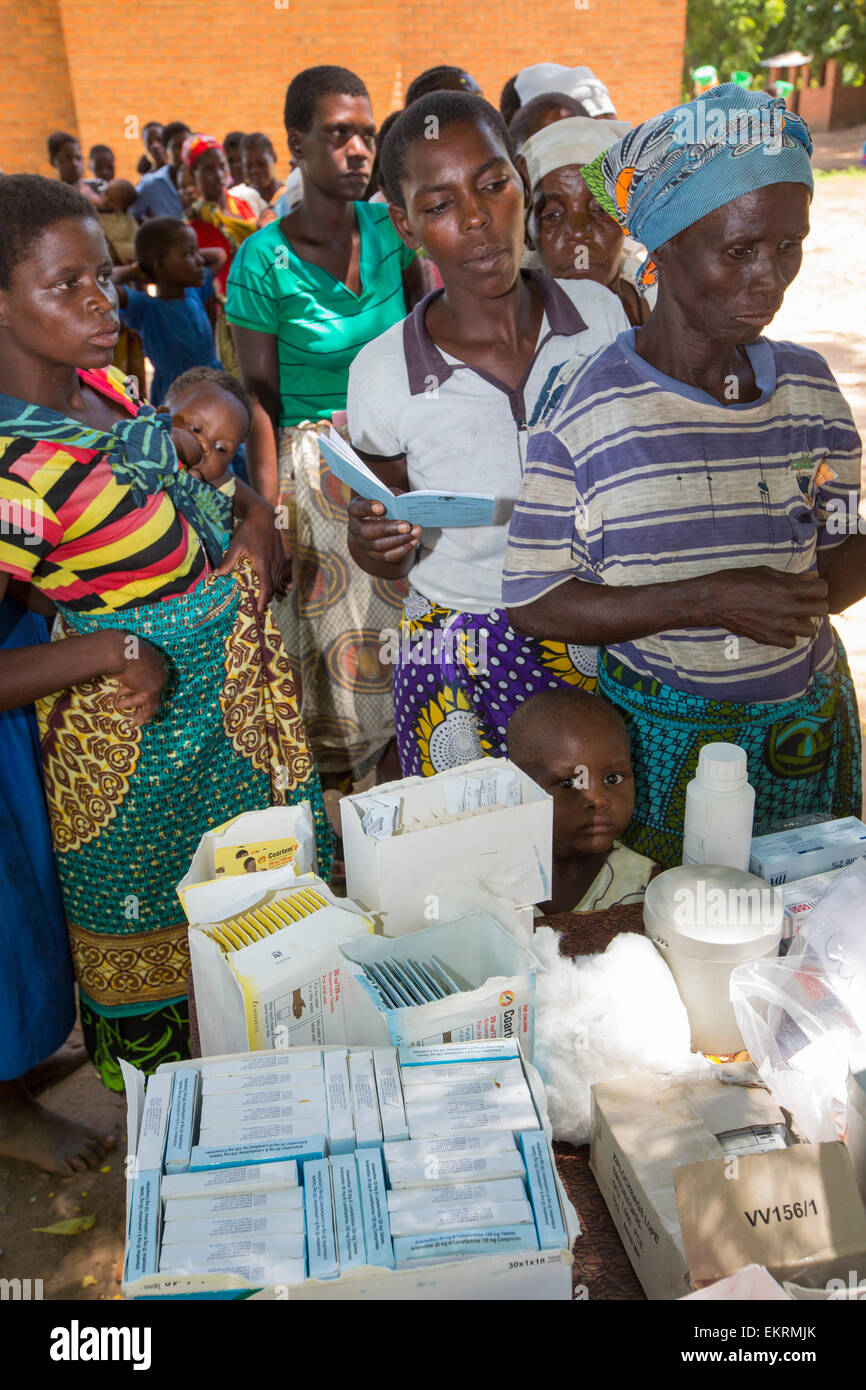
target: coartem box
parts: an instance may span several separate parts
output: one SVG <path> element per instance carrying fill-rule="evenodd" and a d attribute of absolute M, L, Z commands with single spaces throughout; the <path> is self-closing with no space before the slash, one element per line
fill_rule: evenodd
<path fill-rule="evenodd" d="M 389 1192 L 415 1209 L 444 1210 L 447 1178 L 430 1185 L 425 1174 L 416 1190 L 389 1185 L 380 1145 L 328 1157 L 327 1135 L 320 1136 L 324 1152 L 304 1151 L 294 1160 L 270 1154 L 256 1162 L 256 1145 L 223 1146 L 231 1152 L 210 1155 L 193 1145 L 191 1171 L 157 1178 L 148 1209 L 160 1233 L 169 1224 L 176 1234 L 152 1243 L 142 1269 L 135 1264 L 128 1244 L 123 1292 L 131 1298 L 204 1297 L 329 1301 L 362 1300 L 570 1299 L 571 1244 L 580 1227 L 556 1179 L 567 1243 L 559 1250 L 539 1251 L 533 1222 L 527 1218 L 527 1175 L 512 1133 L 443 1138 L 383 1141 L 393 1160 L 399 1150 L 405 1177 L 422 1166 L 419 1147 L 438 1149 L 433 1158 L 445 1165 L 453 1158 L 473 1164 L 494 1160 L 493 1174 L 460 1173 L 451 1179 L 450 1204 L 464 1212 L 469 1203 L 485 1210 L 480 1219 L 491 1219 L 499 1212 L 521 1218 L 495 1228 L 452 1230 L 421 1232 L 399 1239 L 433 1240 L 396 1268 L 389 1213 Z M 321 1227 L 320 1272 L 339 1271 L 338 1277 L 317 1278 L 297 1252 L 301 1233 L 290 1229 L 304 1213 L 306 1172 L 316 1173 L 318 1163 L 329 1183 L 322 1185 L 322 1211 L 313 1216 L 317 1232 L 326 1211 L 330 1221 Z M 306 1069 L 294 1055 L 276 1062 L 272 1053 L 196 1060 L 184 1067 L 209 1074 L 202 1081 L 291 1065 L 295 1073 Z M 127 1074 L 131 1144 L 137 1147 L 144 1079 L 132 1068 Z M 546 1123 L 543 1088 L 537 1075 L 527 1064 L 525 1073 L 538 1115 Z M 512 1042 L 504 1059 L 495 1040 L 486 1059 L 522 1063 Z M 292 1050 L 314 1055 L 312 1069 L 322 1069 L 323 1055 L 346 1050 L 326 1048 Z M 449 1053 L 446 1046 L 434 1048 L 430 1061 L 464 1054 L 459 1044 Z M 198 1163 L 218 1160 L 239 1166 L 203 1169 Z M 472 1061 L 485 1060 L 483 1043 L 473 1043 Z M 436 1239 L 440 1234 L 455 1242 L 447 1252 Z M 178 1239 L 176 1227 L 186 1228 L 196 1239 Z M 536 1250 L 532 1259 L 514 1258 L 525 1248 Z M 414 1051 L 401 1065 L 412 1067 L 417 1059 Z M 170 1075 L 181 1067 L 160 1069 Z"/>

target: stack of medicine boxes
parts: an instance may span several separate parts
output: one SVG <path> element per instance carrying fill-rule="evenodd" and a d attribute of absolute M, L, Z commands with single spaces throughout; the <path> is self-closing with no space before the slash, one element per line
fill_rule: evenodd
<path fill-rule="evenodd" d="M 303 1049 L 204 1060 L 187 1068 L 156 1072 L 147 1083 L 131 1196 L 125 1285 L 148 1275 L 197 1277 L 214 1274 L 234 1276 L 246 1284 L 295 1286 L 306 1279 L 331 1280 L 364 1265 L 407 1269 L 484 1254 L 561 1249 L 568 1243 L 551 1160 L 516 1044 L 508 1041 L 422 1047 Z"/>

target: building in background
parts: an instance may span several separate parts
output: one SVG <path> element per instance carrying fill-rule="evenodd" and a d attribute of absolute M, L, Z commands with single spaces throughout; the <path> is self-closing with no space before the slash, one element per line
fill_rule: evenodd
<path fill-rule="evenodd" d="M 687 0 L 509 0 L 468 5 L 465 0 L 175 0 L 150 0 L 110 5 L 101 0 L 0 0 L 0 169 L 49 173 L 45 144 L 47 133 L 61 128 L 78 134 L 84 153 L 93 143 L 106 143 L 116 151 L 118 176 L 131 178 L 143 152 L 139 131 L 147 120 L 180 120 L 221 137 L 230 129 L 265 130 L 283 153 L 282 109 L 287 83 L 302 67 L 335 62 L 355 70 L 367 83 L 378 122 L 397 106 L 411 79 L 427 67 L 444 62 L 466 66 L 495 105 L 504 81 L 527 64 L 545 61 L 589 65 L 606 84 L 622 118 L 637 121 L 679 101 Z"/>

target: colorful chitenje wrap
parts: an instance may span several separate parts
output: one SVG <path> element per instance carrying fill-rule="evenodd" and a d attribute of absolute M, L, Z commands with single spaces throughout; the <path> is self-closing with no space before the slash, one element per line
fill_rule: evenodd
<path fill-rule="evenodd" d="M 403 775 L 430 776 L 482 756 L 507 757 L 506 731 L 509 719 L 520 703 L 539 691 L 562 686 L 594 691 L 596 686 L 596 648 L 551 641 L 540 641 L 514 632 L 503 609 L 480 614 L 453 611 L 430 601 L 410 585 L 400 626 L 388 640 L 393 650 L 383 649 L 383 658 L 394 664 L 393 696 L 398 750 Z"/>
<path fill-rule="evenodd" d="M 158 717 L 141 728 L 115 706 L 116 682 L 102 677 L 37 702 L 46 793 L 88 1049 L 108 1088 L 123 1089 L 115 1059 L 120 1055 L 144 1069 L 189 1055 L 186 1006 L 189 955 L 186 918 L 175 890 L 204 831 L 250 809 L 310 801 L 317 831 L 318 871 L 327 879 L 330 870 L 331 837 L 315 767 L 307 747 L 288 661 L 269 612 L 256 612 L 257 580 L 246 560 L 229 576 L 208 579 L 187 595 L 118 612 L 85 613 L 62 610 L 55 638 L 118 628 L 155 646 L 165 658 L 169 673 Z"/>
<path fill-rule="evenodd" d="M 623 843 L 666 868 L 681 864 L 686 787 L 695 775 L 701 745 L 714 741 L 738 744 L 747 753 L 749 781 L 755 790 L 754 826 L 810 814 L 837 817 L 861 814 L 861 734 L 856 695 L 844 649 L 837 635 L 837 664 L 831 673 L 815 673 L 806 694 L 789 701 L 740 704 L 716 701 L 674 688 L 635 672 L 603 649 L 599 652 L 599 693 L 621 711 L 629 730 L 636 787 L 635 813 L 629 826 L 620 838 Z"/>
<path fill-rule="evenodd" d="M 710 89 L 701 96 L 643 122 L 582 169 L 583 178 L 597 200 L 631 237 L 642 243 L 649 253 L 636 287 L 641 294 L 657 279 L 652 252 L 683 230 L 724 205 L 748 193 L 783 181 L 813 186 L 810 158 L 812 145 L 807 125 L 798 115 L 786 109 L 784 101 L 728 83 Z"/>
<path fill-rule="evenodd" d="M 141 638 L 162 652 L 168 673 L 157 717 L 140 728 L 116 704 L 117 680 L 103 676 L 39 700 L 37 709 L 46 798 L 76 978 L 85 1043 L 108 1088 L 122 1090 L 118 1056 L 148 1071 L 163 1062 L 189 1057 L 187 921 L 175 890 L 204 832 L 245 810 L 309 801 L 315 821 L 319 872 L 328 879 L 333 844 L 316 770 L 307 745 L 288 659 L 269 612 L 257 613 L 258 581 L 250 561 L 242 560 L 229 576 L 208 575 L 188 592 L 139 605 L 86 611 L 59 604 L 54 640 L 111 629 L 127 633 L 131 659 Z M 36 452 L 98 450 L 139 509 L 148 497 L 164 492 L 199 537 L 212 564 L 221 561 L 222 499 L 211 487 L 179 467 L 166 419 L 145 405 L 109 430 L 93 429 L 72 418 L 0 394 L 0 436 L 32 442 Z M 103 529 L 96 527 L 88 551 L 111 554 Z M 127 402 L 110 375 L 100 389 Z M 79 558 L 88 559 L 87 533 L 80 538 Z"/>

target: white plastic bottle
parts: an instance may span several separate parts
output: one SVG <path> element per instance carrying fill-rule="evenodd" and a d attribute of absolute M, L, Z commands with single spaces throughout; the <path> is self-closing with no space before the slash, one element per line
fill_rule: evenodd
<path fill-rule="evenodd" d="M 687 786 L 682 864 L 712 864 L 748 871 L 750 859 L 755 793 L 747 778 L 747 754 L 739 745 L 718 742 L 706 744 L 700 750 L 696 776 Z"/>

